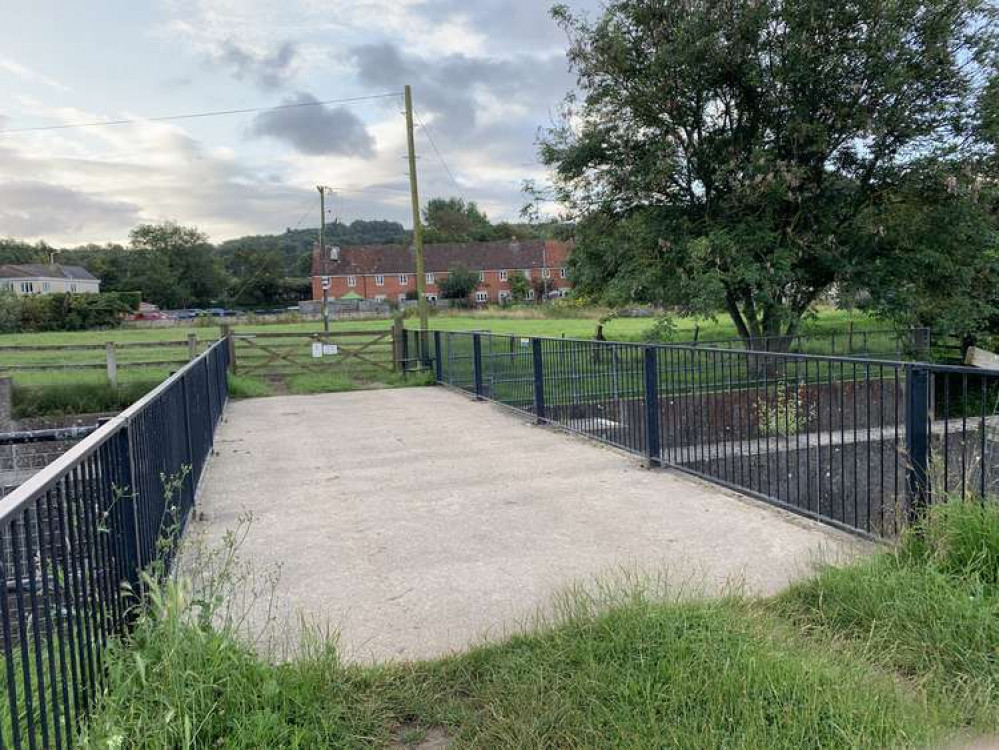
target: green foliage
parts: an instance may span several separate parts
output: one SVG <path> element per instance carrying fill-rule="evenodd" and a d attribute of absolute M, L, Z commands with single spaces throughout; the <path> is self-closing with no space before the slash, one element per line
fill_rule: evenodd
<path fill-rule="evenodd" d="M 768 395 L 759 398 L 754 405 L 758 431 L 764 436 L 792 435 L 805 430 L 816 417 L 817 405 L 808 402 L 805 385 L 801 384 L 796 388 L 789 388 L 786 382 L 779 380 L 773 385 L 776 393 L 772 398 Z"/>
<path fill-rule="evenodd" d="M 61 293 L 32 295 L 20 298 L 20 329 L 26 332 L 45 331 L 79 331 L 100 328 L 113 328 L 119 326 L 123 316 L 138 309 L 139 300 L 137 293 L 127 292 L 123 293 L 103 292 L 98 294 Z"/>
<path fill-rule="evenodd" d="M 48 263 L 53 249 L 43 242 L 34 245 L 16 239 L 0 237 L 0 265 L 13 265 L 37 263 Z"/>
<path fill-rule="evenodd" d="M 508 273 L 508 282 L 512 299 L 517 302 L 525 301 L 531 288 L 530 283 L 522 271 L 516 270 Z"/>
<path fill-rule="evenodd" d="M 999 510 L 993 503 L 985 507 L 977 502 L 953 501 L 932 510 L 924 522 L 908 533 L 897 551 L 886 552 L 842 569 L 829 568 L 814 579 L 794 586 L 776 602 L 780 611 L 816 637 L 850 645 L 866 659 L 895 671 L 953 704 L 962 721 L 987 732 L 999 727 L 999 587 L 995 581 L 999 551 Z"/>
<path fill-rule="evenodd" d="M 35 417 L 103 413 L 120 411 L 135 402 L 158 384 L 156 380 L 125 381 L 116 388 L 105 382 L 84 382 L 49 384 L 42 386 L 25 386 L 15 381 L 12 396 L 14 416 L 19 419 Z"/>
<path fill-rule="evenodd" d="M 478 273 L 469 270 L 462 266 L 457 266 L 447 272 L 447 276 L 439 283 L 442 299 L 467 300 L 480 284 Z"/>
<path fill-rule="evenodd" d="M 567 99 L 564 120 L 544 134 L 540 156 L 554 171 L 554 198 L 580 219 L 571 269 L 582 290 L 617 304 L 638 300 L 673 305 L 686 315 L 727 311 L 742 337 L 794 333 L 811 305 L 834 285 L 865 289 L 887 315 L 911 315 L 908 303 L 938 280 L 931 268 L 942 263 L 949 284 L 918 312 L 924 321 L 946 312 L 947 302 L 973 295 L 965 325 L 978 325 L 994 307 L 996 236 L 994 202 L 961 197 L 964 184 L 989 187 L 992 119 L 977 108 L 995 88 L 997 26 L 994 5 L 976 0 L 830 3 L 823 0 L 744 0 L 722 5 L 613 0 L 593 22 L 559 5 L 552 12 L 571 37 L 569 56 L 581 93 Z M 956 197 L 943 200 L 943 188 Z"/>
<path fill-rule="evenodd" d="M 496 230 L 474 201 L 466 203 L 462 198 L 452 197 L 450 198 L 432 198 L 426 205 L 423 211 L 423 217 L 426 227 L 424 238 L 426 242 L 455 242 L 486 241 L 498 238 Z"/>
<path fill-rule="evenodd" d="M 142 290 L 144 299 L 165 308 L 180 308 L 192 306 L 208 306 L 220 298 L 226 286 L 225 276 L 206 235 L 196 228 L 182 226 L 172 222 L 160 224 L 144 224 L 136 227 L 130 232 L 131 259 L 129 288 Z"/>
<path fill-rule="evenodd" d="M 22 309 L 21 300 L 14 292 L 4 289 L 0 289 L 0 333 L 15 333 L 21 331 L 21 323 Z"/>

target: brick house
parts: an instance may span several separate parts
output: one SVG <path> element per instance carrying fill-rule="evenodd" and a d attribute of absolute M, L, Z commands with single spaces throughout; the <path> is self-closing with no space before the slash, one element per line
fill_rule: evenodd
<path fill-rule="evenodd" d="M 519 270 L 533 286 L 543 282 L 549 296 L 565 296 L 570 288 L 567 269 L 569 245 L 563 242 L 539 240 L 505 241 L 428 244 L 424 246 L 427 298 L 434 303 L 440 296 L 440 283 L 451 269 L 462 267 L 480 274 L 480 284 L 472 296 L 476 304 L 499 303 L 510 299 L 509 276 Z M 323 278 L 330 279 L 330 299 L 366 299 L 399 303 L 416 290 L 414 250 L 412 246 L 394 245 L 360 245 L 330 249 L 321 254 L 317 245 L 313 252 L 312 279 L 312 299 L 321 299 Z"/>

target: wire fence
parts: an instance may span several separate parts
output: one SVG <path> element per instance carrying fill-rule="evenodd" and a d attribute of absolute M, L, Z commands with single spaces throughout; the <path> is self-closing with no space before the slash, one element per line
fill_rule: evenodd
<path fill-rule="evenodd" d="M 104 686 L 106 645 L 129 629 L 142 588 L 139 572 L 158 559 L 169 565 L 175 541 L 186 523 L 227 397 L 227 342 L 219 341 L 125 411 L 108 422 L 8 495 L 0 506 L 0 574 L 7 587 L 0 618 L 4 664 L 0 677 L 5 691 L 0 709 L 0 748 L 75 748 L 80 725 Z"/>
<path fill-rule="evenodd" d="M 434 331 L 428 355 L 438 382 L 518 410 L 537 419 L 646 457 L 652 464 L 670 466 L 863 535 L 892 538 L 927 505 L 943 496 L 984 497 L 999 494 L 999 372 L 924 363 L 716 348 L 702 345 L 654 345 Z"/>

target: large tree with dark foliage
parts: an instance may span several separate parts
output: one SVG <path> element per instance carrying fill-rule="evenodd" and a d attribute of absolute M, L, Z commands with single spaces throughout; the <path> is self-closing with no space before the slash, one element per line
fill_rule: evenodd
<path fill-rule="evenodd" d="M 616 301 L 651 300 L 701 314 L 725 309 L 743 337 L 794 333 L 812 304 L 831 288 L 862 290 L 871 304 L 896 317 L 913 314 L 912 302 L 937 279 L 946 279 L 949 294 L 971 294 L 955 327 L 978 325 L 995 309 L 996 238 L 994 149 L 996 78 L 996 17 L 994 4 L 977 0 L 695 0 L 665 3 L 658 0 L 611 0 L 593 22 L 557 5 L 552 14 L 570 35 L 569 62 L 578 76 L 578 94 L 567 98 L 564 119 L 542 135 L 541 156 L 554 172 L 555 195 L 578 219 L 573 276 L 581 289 Z M 920 313 L 932 318 L 946 302 L 939 299 Z"/>

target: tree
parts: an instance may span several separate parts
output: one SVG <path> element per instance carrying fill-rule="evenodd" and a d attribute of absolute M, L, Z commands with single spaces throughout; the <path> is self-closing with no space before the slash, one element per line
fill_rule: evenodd
<path fill-rule="evenodd" d="M 511 297 L 515 301 L 522 301 L 526 299 L 531 287 L 530 283 L 522 272 L 518 270 L 512 271 L 508 274 L 508 284 L 510 288 Z"/>
<path fill-rule="evenodd" d="M 226 269 L 232 278 L 228 297 L 230 304 L 255 306 L 279 304 L 287 290 L 283 284 L 285 277 L 282 257 L 277 250 L 272 249 L 240 247 L 226 261 Z"/>
<path fill-rule="evenodd" d="M 423 218 L 426 225 L 426 242 L 456 242 L 487 241 L 500 238 L 485 213 L 480 210 L 475 202 L 466 202 L 459 197 L 430 199 L 423 212 Z"/>
<path fill-rule="evenodd" d="M 471 271 L 464 267 L 458 266 L 449 271 L 447 275 L 440 283 L 439 287 L 443 299 L 460 300 L 467 300 L 480 284 L 478 273 Z"/>
<path fill-rule="evenodd" d="M 995 8 L 978 0 L 859 0 L 847 4 L 816 0 L 732 0 L 715 3 L 662 3 L 657 0 L 611 0 L 600 18 L 592 23 L 557 5 L 552 14 L 571 36 L 569 55 L 583 99 L 567 98 L 565 118 L 542 136 L 541 159 L 553 169 L 555 197 L 578 218 L 573 268 L 579 289 L 617 301 L 642 300 L 677 306 L 682 312 L 711 313 L 724 308 L 743 337 L 795 333 L 810 306 L 834 284 L 861 286 L 878 263 L 891 267 L 899 284 L 914 270 L 892 220 L 915 167 L 944 185 L 967 182 L 987 147 L 986 128 L 977 116 L 996 63 Z M 995 233 L 985 233 L 963 255 L 979 269 Z M 926 219 L 937 210 L 933 190 L 905 204 Z M 971 227 L 985 207 L 965 201 Z"/>
<path fill-rule="evenodd" d="M 226 286 L 224 274 L 206 235 L 196 228 L 181 226 L 171 221 L 161 224 L 141 224 L 130 232 L 130 244 L 134 253 L 133 260 L 140 261 L 133 267 L 129 282 L 133 288 L 141 290 L 145 299 L 165 307 L 207 306 L 220 297 Z"/>

